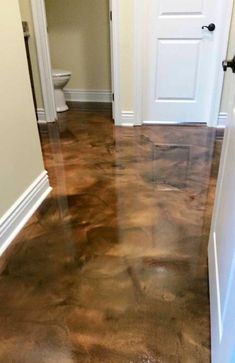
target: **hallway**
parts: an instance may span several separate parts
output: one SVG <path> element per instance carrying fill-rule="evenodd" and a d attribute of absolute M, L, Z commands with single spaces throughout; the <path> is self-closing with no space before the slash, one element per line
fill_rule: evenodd
<path fill-rule="evenodd" d="M 207 248 L 210 224 L 221 145 L 221 141 L 216 140 L 216 131 L 203 126 L 152 126 L 129 128 L 115 128 L 111 120 L 111 109 L 103 104 L 91 106 L 73 104 L 67 113 L 61 114 L 58 124 L 41 125 L 40 130 L 45 166 L 48 171 L 53 191 L 0 261 L 0 363 L 210 363 L 210 330 L 207 269 Z"/>

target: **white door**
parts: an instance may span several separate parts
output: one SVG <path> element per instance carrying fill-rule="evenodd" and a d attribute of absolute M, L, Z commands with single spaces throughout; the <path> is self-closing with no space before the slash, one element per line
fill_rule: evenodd
<path fill-rule="evenodd" d="M 222 153 L 215 205 L 214 209 L 209 246 L 209 261 L 211 312 L 212 350 L 212 363 L 235 363 L 235 74 L 233 80 L 233 96 L 229 122 L 226 130 Z"/>
<path fill-rule="evenodd" d="M 144 37 L 144 68 L 143 115 L 143 121 L 171 122 L 175 123 L 182 122 L 208 122 L 215 92 L 221 92 L 222 88 L 223 76 L 220 65 L 225 56 L 226 44 L 224 44 L 224 51 L 219 51 L 221 44 L 227 41 L 229 25 L 231 17 L 232 1 L 222 0 L 144 0 L 145 5 L 145 19 L 146 29 Z M 214 23 L 215 29 L 211 25 L 211 29 L 206 28 L 202 29 L 203 26 L 207 26 Z M 215 83 L 218 79 L 218 71 L 221 79 L 215 88 Z M 213 104 L 213 108 L 220 106 L 218 105 Z"/>

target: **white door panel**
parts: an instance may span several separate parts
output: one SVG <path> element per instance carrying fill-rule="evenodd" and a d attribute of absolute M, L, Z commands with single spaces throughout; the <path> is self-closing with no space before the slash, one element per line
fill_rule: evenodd
<path fill-rule="evenodd" d="M 212 351 L 212 363 L 235 363 L 235 261 L 235 91 L 232 97 L 233 110 L 231 110 L 229 121 L 226 131 L 222 153 L 215 204 L 212 223 L 209 246 L 209 258 L 211 313 Z M 235 90 L 235 76 L 234 78 L 234 92 Z"/>
<path fill-rule="evenodd" d="M 186 15 L 190 14 L 198 15 L 202 14 L 203 10 L 203 5 L 204 1 L 202 0 L 175 0 L 172 4 L 172 0 L 164 0 L 166 1 L 161 1 L 160 8 L 160 15 Z"/>
<path fill-rule="evenodd" d="M 156 81 L 156 94 L 155 99 L 160 101 L 177 100 L 188 100 L 195 101 L 197 90 L 198 67 L 200 52 L 200 42 L 197 40 L 159 40 L 157 50 L 157 54 Z M 162 74 L 180 74 L 180 77 L 162 77 Z M 192 63 L 193 67 L 187 67 L 188 63 Z"/>
<path fill-rule="evenodd" d="M 217 45 L 220 39 L 222 29 L 221 24 L 224 20 L 219 11 L 219 6 L 223 0 L 146 0 L 145 18 L 148 25 L 145 32 L 144 65 L 145 74 L 143 98 L 143 121 L 174 122 L 208 122 L 209 106 L 211 99 L 211 95 L 214 91 L 214 81 L 217 76 L 215 62 L 219 58 Z M 201 27 L 213 23 L 217 24 L 214 33 Z"/>

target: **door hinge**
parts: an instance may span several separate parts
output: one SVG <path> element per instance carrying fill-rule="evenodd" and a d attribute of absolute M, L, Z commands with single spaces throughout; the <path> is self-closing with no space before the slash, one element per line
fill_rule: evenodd
<path fill-rule="evenodd" d="M 112 21 L 112 11 L 110 11 L 110 21 Z"/>
<path fill-rule="evenodd" d="M 112 93 L 112 100 L 114 101 L 115 100 L 114 93 Z"/>

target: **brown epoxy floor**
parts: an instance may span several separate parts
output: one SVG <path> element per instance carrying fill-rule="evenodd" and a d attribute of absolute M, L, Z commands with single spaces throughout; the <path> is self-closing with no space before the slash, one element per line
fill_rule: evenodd
<path fill-rule="evenodd" d="M 94 105 L 93 109 L 75 107 L 61 116 L 58 125 L 41 126 L 42 141 L 46 167 L 54 190 L 0 261 L 0 363 L 199 363 L 210 363 L 210 334 L 207 267 L 207 248 L 211 211 L 213 202 L 221 142 L 217 142 L 214 153 L 215 131 L 204 127 L 166 127 L 161 126 L 128 128 L 113 128 L 109 108 Z"/>

